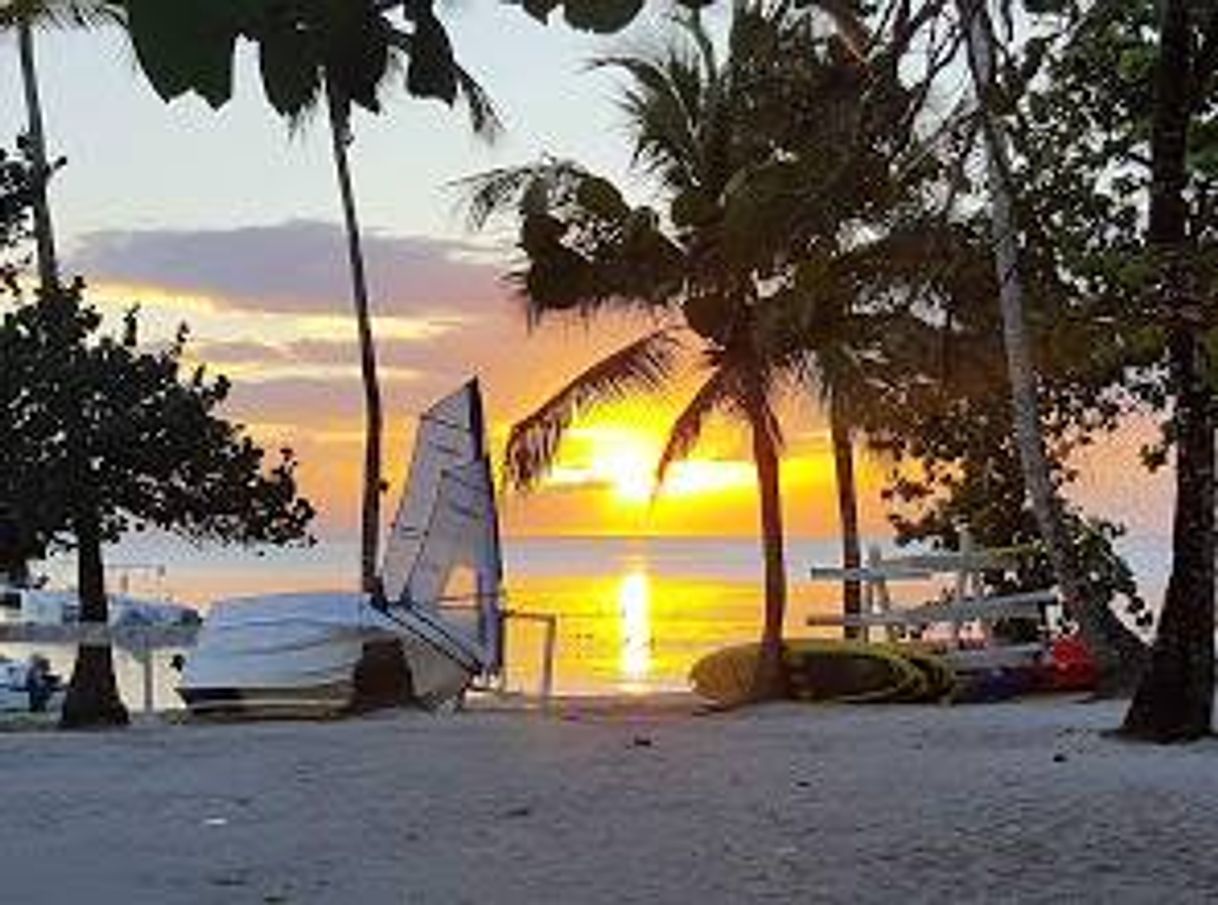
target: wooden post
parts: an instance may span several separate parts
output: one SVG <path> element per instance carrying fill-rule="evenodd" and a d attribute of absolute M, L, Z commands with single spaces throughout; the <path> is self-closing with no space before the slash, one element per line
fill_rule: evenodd
<path fill-rule="evenodd" d="M 554 664 L 557 636 L 557 617 L 553 614 L 547 614 L 543 617 L 546 629 L 543 653 L 544 657 L 541 688 L 543 706 L 549 708 L 553 692 Z"/>
<path fill-rule="evenodd" d="M 874 570 L 865 585 L 866 591 L 866 609 L 868 613 L 877 613 L 888 614 L 891 610 L 891 598 L 886 580 L 881 573 L 883 562 L 882 552 L 879 544 L 871 544 L 868 548 L 867 564 L 869 569 Z M 886 641 L 890 642 L 894 640 L 895 627 L 886 625 L 883 629 Z M 870 628 L 865 626 L 862 631 L 862 640 L 870 642 Z"/>
<path fill-rule="evenodd" d="M 139 635 L 139 651 L 142 665 L 143 681 L 143 713 L 148 714 L 153 713 L 155 704 L 154 697 L 154 666 L 153 647 L 147 630 L 142 630 Z"/>
<path fill-rule="evenodd" d="M 507 611 L 500 611 L 497 615 L 498 620 L 499 666 L 499 673 L 497 685 L 498 693 L 502 695 L 507 691 L 507 672 L 508 656 L 507 635 L 508 623 L 511 613 Z"/>

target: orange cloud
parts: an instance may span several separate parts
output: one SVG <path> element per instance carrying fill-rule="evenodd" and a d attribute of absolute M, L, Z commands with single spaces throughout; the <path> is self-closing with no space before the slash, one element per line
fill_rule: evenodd
<path fill-rule="evenodd" d="M 147 337 L 168 336 L 183 319 L 192 326 L 192 355 L 235 378 L 228 412 L 271 446 L 290 445 L 301 459 L 303 486 L 321 509 L 324 533 L 351 535 L 357 522 L 363 439 L 362 395 L 353 322 L 349 315 L 339 230 L 323 224 L 288 223 L 278 227 L 205 232 L 111 233 L 85 240 L 79 261 L 111 311 L 141 300 Z M 415 418 L 430 402 L 474 373 L 482 377 L 494 446 L 500 449 L 509 428 L 590 363 L 654 326 L 645 319 L 624 317 L 552 323 L 530 332 L 520 307 L 498 276 L 506 266 L 489 264 L 459 243 L 373 235 L 369 243 L 378 348 L 386 410 L 385 476 L 394 488 L 384 506 L 388 518 L 410 454 Z M 689 461 L 675 465 L 657 495 L 653 473 L 669 424 L 694 386 L 687 378 L 662 397 L 617 406 L 575 424 L 550 478 L 532 495 L 504 494 L 503 511 L 508 533 L 535 535 L 585 534 L 756 535 L 758 522 L 756 494 L 746 435 L 738 425 L 716 418 Z M 783 470 L 785 516 L 789 533 L 824 537 L 837 535 L 836 498 L 829 438 L 809 394 L 792 394 L 779 409 L 788 443 Z M 878 497 L 884 468 L 860 455 L 859 478 L 864 531 L 872 536 L 888 534 Z M 1088 459 L 1084 495 L 1109 494 L 1114 486 L 1103 450 Z"/>

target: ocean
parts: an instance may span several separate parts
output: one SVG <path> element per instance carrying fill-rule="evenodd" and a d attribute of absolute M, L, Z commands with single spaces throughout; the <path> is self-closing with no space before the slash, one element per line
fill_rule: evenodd
<path fill-rule="evenodd" d="M 508 606 L 514 613 L 554 615 L 558 624 L 553 673 L 555 691 L 564 694 L 642 694 L 687 688 L 688 668 L 702 655 L 722 645 L 757 639 L 762 620 L 761 555 L 758 542 L 752 538 L 583 537 L 575 538 L 508 538 L 504 544 Z M 212 600 L 244 594 L 292 590 L 351 589 L 355 584 L 357 545 L 333 540 L 309 549 L 261 552 L 196 546 L 169 538 L 133 540 L 108 554 L 109 588 L 143 596 L 187 602 L 205 611 Z M 834 565 L 841 557 L 835 540 L 795 538 L 787 546 L 789 593 L 787 634 L 809 634 L 804 622 L 809 614 L 835 612 L 840 606 L 839 585 L 807 580 L 809 565 Z M 543 623 L 513 617 L 508 623 L 506 679 L 509 690 L 536 692 L 543 675 Z M 1169 561 L 1165 542 L 1142 538 L 1123 547 L 1152 603 L 1164 585 Z M 123 695 L 135 711 L 143 704 L 140 663 L 120 651 L 115 660 Z M 180 706 L 173 688 L 176 675 L 167 665 L 172 652 L 160 652 L 156 659 L 154 704 L 160 709 Z M 932 597 L 942 585 L 923 581 L 892 584 L 895 602 L 914 604 Z M 43 564 L 53 585 L 74 584 L 70 557 Z M 56 668 L 68 674 L 73 650 L 47 650 Z M 12 645 L 0 652 L 20 657 L 29 651 Z"/>

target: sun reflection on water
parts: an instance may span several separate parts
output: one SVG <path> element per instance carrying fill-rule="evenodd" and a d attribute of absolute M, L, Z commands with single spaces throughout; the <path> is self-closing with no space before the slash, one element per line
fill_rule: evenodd
<path fill-rule="evenodd" d="M 755 641 L 761 629 L 763 591 L 758 580 L 701 577 L 702 558 L 721 554 L 721 549 L 711 545 L 693 550 L 699 557 L 686 556 L 682 547 L 658 561 L 653 552 L 636 543 L 612 556 L 615 541 L 586 542 L 587 552 L 574 542 L 554 547 L 564 555 L 551 561 L 549 574 L 522 574 L 522 569 L 512 574 L 511 596 L 514 607 L 524 611 L 553 614 L 558 617 L 554 669 L 556 687 L 562 694 L 640 694 L 688 690 L 688 671 L 700 657 L 723 646 Z M 536 693 L 542 671 L 544 634 L 537 623 L 508 621 L 509 687 Z M 807 631 L 802 623 L 810 611 L 829 612 L 840 605 L 837 588 L 819 584 L 793 586 L 787 629 L 792 635 Z"/>
<path fill-rule="evenodd" d="M 643 682 L 649 677 L 652 665 L 652 634 L 650 596 L 651 592 L 649 575 L 641 569 L 635 569 L 622 576 L 618 591 L 618 600 L 620 615 L 621 646 L 620 651 L 620 672 L 622 677 L 630 682 Z"/>

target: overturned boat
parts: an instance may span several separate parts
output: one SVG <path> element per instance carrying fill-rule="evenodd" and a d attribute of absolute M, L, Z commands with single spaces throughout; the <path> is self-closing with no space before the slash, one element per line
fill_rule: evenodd
<path fill-rule="evenodd" d="M 386 546 L 379 593 L 299 593 L 266 595 L 218 601 L 207 615 L 197 646 L 186 660 L 179 692 L 194 713 L 234 712 L 323 714 L 415 703 L 434 709 L 458 700 L 478 677 L 490 678 L 501 669 L 502 565 L 495 498 L 478 383 L 472 380 L 421 415 L 406 485 Z"/>

